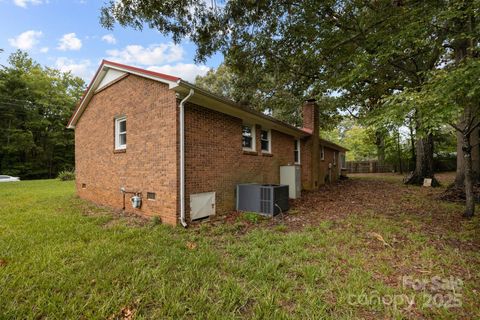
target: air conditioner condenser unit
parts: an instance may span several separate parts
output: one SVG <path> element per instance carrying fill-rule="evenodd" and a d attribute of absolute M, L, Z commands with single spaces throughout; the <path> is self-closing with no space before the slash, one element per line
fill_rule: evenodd
<path fill-rule="evenodd" d="M 237 211 L 248 211 L 257 213 L 268 216 L 273 216 L 289 209 L 289 185 L 263 184 L 239 184 L 237 187 L 237 203 L 236 207 Z"/>

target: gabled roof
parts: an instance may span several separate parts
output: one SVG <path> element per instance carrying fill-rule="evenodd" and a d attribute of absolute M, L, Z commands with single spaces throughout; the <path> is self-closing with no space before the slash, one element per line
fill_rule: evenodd
<path fill-rule="evenodd" d="M 341 151 L 347 151 L 350 150 L 346 148 L 339 145 L 328 140 L 327 140 L 320 138 L 320 144 L 326 147 L 330 147 L 329 148 Z"/>
<path fill-rule="evenodd" d="M 122 74 L 132 74 L 166 84 L 173 90 L 179 94 L 186 96 L 192 88 L 196 92 L 189 101 L 208 108 L 224 113 L 249 121 L 289 134 L 296 137 L 305 137 L 311 134 L 279 120 L 247 107 L 238 104 L 232 101 L 214 94 L 196 86 L 178 77 L 126 65 L 106 60 L 102 60 L 102 62 L 84 93 L 73 113 L 67 125 L 68 128 L 75 128 L 75 126 L 94 94 L 100 89 L 121 78 Z M 118 74 L 110 76 L 108 70 L 114 70 Z"/>
<path fill-rule="evenodd" d="M 75 126 L 94 94 L 104 87 L 120 79 L 127 74 L 132 74 L 166 84 L 173 90 L 182 96 L 186 96 L 192 88 L 195 92 L 189 101 L 205 107 L 214 110 L 240 118 L 247 122 L 255 123 L 293 136 L 299 138 L 311 136 L 311 130 L 298 128 L 245 106 L 240 105 L 230 100 L 207 91 L 177 77 L 114 62 L 103 59 L 100 65 L 94 76 L 75 109 L 67 125 L 68 128 L 75 128 Z M 347 149 L 322 139 L 327 145 L 335 149 L 342 150 Z"/>
<path fill-rule="evenodd" d="M 102 61 L 93 78 L 83 94 L 68 123 L 67 128 L 74 128 L 91 98 L 97 90 L 107 73 L 108 69 L 117 70 L 117 71 L 136 75 L 148 78 L 168 84 L 170 87 L 176 85 L 180 78 L 131 66 L 126 65 L 106 60 L 102 60 Z"/>

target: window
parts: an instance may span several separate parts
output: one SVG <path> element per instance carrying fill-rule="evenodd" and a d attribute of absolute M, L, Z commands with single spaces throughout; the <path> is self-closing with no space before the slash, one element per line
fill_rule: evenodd
<path fill-rule="evenodd" d="M 300 164 L 300 140 L 295 140 L 294 143 L 294 158 L 295 164 Z"/>
<path fill-rule="evenodd" d="M 342 169 L 346 169 L 346 157 L 345 153 L 340 153 L 340 164 Z"/>
<path fill-rule="evenodd" d="M 255 127 L 251 125 L 243 125 L 242 128 L 242 145 L 244 150 L 249 151 L 255 151 Z"/>
<path fill-rule="evenodd" d="M 321 148 L 320 153 L 321 151 L 321 160 L 324 160 L 325 158 L 325 154 L 324 147 L 322 144 Z"/>
<path fill-rule="evenodd" d="M 147 199 L 150 200 L 155 200 L 156 198 L 156 193 L 151 192 L 147 192 Z"/>
<path fill-rule="evenodd" d="M 333 153 L 333 165 L 336 165 L 336 156 L 337 152 L 335 150 Z"/>
<path fill-rule="evenodd" d="M 119 150 L 122 149 L 126 149 L 127 139 L 126 117 L 115 118 L 115 149 Z"/>
<path fill-rule="evenodd" d="M 263 153 L 271 153 L 271 131 L 269 130 L 261 130 L 261 149 Z"/>

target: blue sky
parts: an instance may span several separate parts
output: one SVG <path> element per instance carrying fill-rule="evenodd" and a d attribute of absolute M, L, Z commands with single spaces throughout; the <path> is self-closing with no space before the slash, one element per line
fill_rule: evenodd
<path fill-rule="evenodd" d="M 18 49 L 26 51 L 39 63 L 73 73 L 89 81 L 102 59 L 107 59 L 181 77 L 192 82 L 197 74 L 204 74 L 211 68 L 216 68 L 223 59 L 220 53 L 209 59 L 205 65 L 195 65 L 193 61 L 195 50 L 195 45 L 187 41 L 175 46 L 169 37 L 165 37 L 156 30 L 146 29 L 142 31 L 116 26 L 113 31 L 102 28 L 99 22 L 100 9 L 104 1 L 94 0 L 0 0 L 0 47 L 5 50 L 0 55 L 0 64 L 5 64 L 10 53 Z"/>

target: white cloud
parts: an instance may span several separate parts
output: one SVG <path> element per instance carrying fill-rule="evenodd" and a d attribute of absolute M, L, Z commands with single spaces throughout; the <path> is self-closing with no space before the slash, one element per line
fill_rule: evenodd
<path fill-rule="evenodd" d="M 41 0 L 13 0 L 14 4 L 20 7 L 25 8 L 26 8 L 28 4 L 37 5 L 41 4 L 44 2 Z"/>
<path fill-rule="evenodd" d="M 101 38 L 102 40 L 103 41 L 110 44 L 116 44 L 116 38 L 111 34 L 107 34 L 105 35 Z"/>
<path fill-rule="evenodd" d="M 182 47 L 172 43 L 166 44 L 152 45 L 147 48 L 140 45 L 129 45 L 121 50 L 106 50 L 109 57 L 108 59 L 117 61 L 121 63 L 132 64 L 149 65 L 165 63 L 169 63 L 182 60 L 184 51 Z"/>
<path fill-rule="evenodd" d="M 39 39 L 43 34 L 41 31 L 29 30 L 22 33 L 16 37 L 8 40 L 11 46 L 12 46 L 19 49 L 24 50 L 32 49 L 39 41 Z"/>
<path fill-rule="evenodd" d="M 42 47 L 40 50 L 41 53 L 47 53 L 49 50 L 49 48 L 47 47 Z"/>
<path fill-rule="evenodd" d="M 63 72 L 69 72 L 69 71 L 73 74 L 82 78 L 88 82 L 93 75 L 93 71 L 91 67 L 91 61 L 87 59 L 82 60 L 78 61 L 64 57 L 58 57 L 55 62 L 56 68 Z"/>
<path fill-rule="evenodd" d="M 200 65 L 181 63 L 177 63 L 179 64 L 171 65 L 169 64 L 161 66 L 151 66 L 147 68 L 148 70 L 163 73 L 174 76 L 177 76 L 185 80 L 193 83 L 197 75 L 203 76 L 211 69 L 204 65 Z"/>
<path fill-rule="evenodd" d="M 78 38 L 77 38 L 75 33 L 70 33 L 63 35 L 59 42 L 58 49 L 63 51 L 72 50 L 79 50 L 82 46 L 82 41 Z"/>

